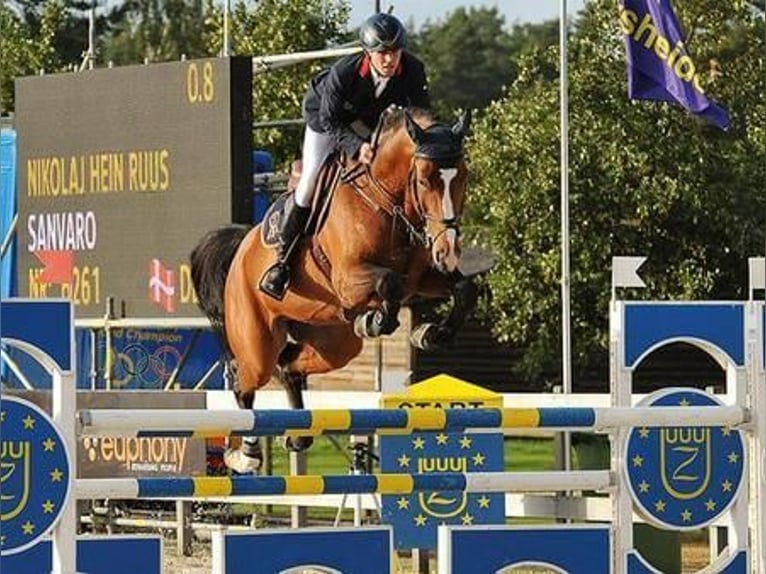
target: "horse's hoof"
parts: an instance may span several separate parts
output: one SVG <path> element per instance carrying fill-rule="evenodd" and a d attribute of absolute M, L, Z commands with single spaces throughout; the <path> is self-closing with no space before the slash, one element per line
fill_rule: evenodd
<path fill-rule="evenodd" d="M 239 474 L 255 474 L 260 468 L 262 463 L 262 459 L 245 455 L 240 449 L 227 449 L 224 453 L 223 458 L 224 462 L 228 468 Z"/>
<path fill-rule="evenodd" d="M 311 447 L 314 441 L 313 437 L 307 437 L 286 437 L 284 442 L 284 446 L 288 451 L 293 452 L 302 452 L 306 450 Z"/>
<path fill-rule="evenodd" d="M 446 328 L 433 323 L 424 323 L 417 326 L 412 332 L 410 336 L 410 341 L 413 346 L 424 351 L 434 351 L 446 347 L 451 340 L 450 331 Z"/>
<path fill-rule="evenodd" d="M 376 314 L 380 312 L 374 311 L 368 311 L 358 316 L 354 319 L 354 331 L 355 335 L 361 338 L 375 338 L 381 336 L 381 323 L 380 319 Z"/>
<path fill-rule="evenodd" d="M 388 315 L 385 316 L 381 326 L 381 335 L 391 335 L 397 330 L 400 325 L 397 315 Z"/>
<path fill-rule="evenodd" d="M 371 310 L 357 317 L 354 321 L 354 333 L 361 338 L 376 338 L 385 335 L 390 335 L 398 328 L 400 324 L 397 316 L 385 313 L 380 310 Z"/>

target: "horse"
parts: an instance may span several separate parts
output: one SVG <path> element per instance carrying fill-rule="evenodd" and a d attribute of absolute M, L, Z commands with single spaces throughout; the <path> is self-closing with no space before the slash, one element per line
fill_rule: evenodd
<path fill-rule="evenodd" d="M 461 218 L 465 204 L 468 173 L 463 144 L 471 119 L 467 112 L 452 124 L 439 122 L 426 110 L 393 108 L 383 113 L 373 135 L 375 155 L 371 164 L 346 163 L 326 205 L 326 217 L 315 223 L 315 231 L 298 246 L 287 292 L 281 302 L 261 292 L 257 286 L 263 271 L 276 261 L 275 250 L 265 245 L 263 223 L 256 226 L 228 225 L 205 234 L 190 255 L 192 279 L 200 307 L 223 340 L 225 353 L 235 375 L 234 392 L 239 408 L 252 409 L 256 390 L 267 384 L 274 375 L 285 387 L 291 408 L 303 408 L 302 391 L 309 376 L 342 368 L 362 351 L 363 338 L 392 334 L 397 328 L 400 306 L 416 298 L 452 298 L 452 309 L 440 322 L 420 324 L 411 333 L 412 344 L 426 350 L 448 345 L 477 301 L 475 283 L 459 271 Z M 225 452 L 225 464 L 238 473 L 256 472 L 262 461 L 257 438 L 245 436 L 240 447 Z M 312 437 L 290 437 L 285 445 L 296 452 L 310 447 Z"/>

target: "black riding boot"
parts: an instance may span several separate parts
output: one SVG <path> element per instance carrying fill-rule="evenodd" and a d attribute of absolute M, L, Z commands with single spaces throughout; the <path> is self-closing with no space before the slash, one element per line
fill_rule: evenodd
<path fill-rule="evenodd" d="M 259 285 L 262 291 L 277 300 L 283 300 L 290 277 L 290 269 L 289 265 L 292 255 L 296 250 L 296 246 L 305 230 L 306 224 L 312 209 L 300 206 L 294 202 L 294 198 L 290 197 L 284 222 L 280 231 L 280 237 L 278 249 L 278 261 L 264 273 Z"/>

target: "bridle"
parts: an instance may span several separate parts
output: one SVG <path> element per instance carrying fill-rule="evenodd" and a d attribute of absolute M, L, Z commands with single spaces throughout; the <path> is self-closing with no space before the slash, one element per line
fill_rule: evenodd
<path fill-rule="evenodd" d="M 356 166 L 340 177 L 343 182 L 349 184 L 360 197 L 377 210 L 381 210 L 393 219 L 395 229 L 397 222 L 401 222 L 407 231 L 411 243 L 419 244 L 429 250 L 443 233 L 453 229 L 458 237 L 460 233 L 460 217 L 446 218 L 437 218 L 427 213 L 421 204 L 413 157 L 408 178 L 407 188 L 404 195 L 405 201 L 400 203 L 397 199 L 372 172 L 370 165 L 360 163 L 361 169 Z M 419 226 L 408 217 L 404 209 L 405 202 L 408 196 L 413 198 L 413 204 L 418 220 Z M 443 226 L 436 235 L 432 237 L 427 230 L 428 221 L 436 221 Z M 358 181 L 363 174 L 370 185 L 364 186 Z"/>
<path fill-rule="evenodd" d="M 402 222 L 411 244 L 420 244 L 429 251 L 442 234 L 452 229 L 459 237 L 460 231 L 460 216 L 444 219 L 436 218 L 426 212 L 421 203 L 415 168 L 415 160 L 419 157 L 433 161 L 448 159 L 453 163 L 462 158 L 462 154 L 445 158 L 436 158 L 416 152 L 411 160 L 404 197 L 402 202 L 372 173 L 371 164 L 357 164 L 341 175 L 341 181 L 350 185 L 356 193 L 376 210 L 381 210 L 393 219 L 394 224 L 392 233 L 396 232 L 397 222 Z M 384 116 L 389 113 L 390 107 L 381 116 L 371 138 L 373 149 L 377 149 Z M 408 197 L 412 198 L 415 213 L 419 221 L 414 222 L 406 215 L 404 207 Z M 429 221 L 436 221 L 443 226 L 433 238 L 427 231 Z M 364 175 L 369 183 L 367 186 L 361 185 L 358 180 Z"/>

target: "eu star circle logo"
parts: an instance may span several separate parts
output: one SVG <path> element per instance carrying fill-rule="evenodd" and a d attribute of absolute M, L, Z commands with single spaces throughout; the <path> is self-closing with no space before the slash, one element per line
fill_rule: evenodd
<path fill-rule="evenodd" d="M 51 531 L 60 516 L 70 491 L 70 460 L 64 439 L 48 415 L 34 404 L 12 396 L 3 396 L 0 402 L 0 440 L 2 447 L 0 468 L 0 555 L 8 555 L 20 552 L 32 546 Z"/>
<path fill-rule="evenodd" d="M 744 481 L 745 451 L 744 442 L 740 432 L 727 427 L 694 427 L 681 426 L 668 428 L 640 427 L 632 429 L 627 440 L 625 470 L 631 495 L 638 510 L 650 523 L 662 528 L 681 530 L 697 529 L 708 525 L 726 512 L 735 501 Z M 718 406 L 724 404 L 717 398 L 698 389 L 666 389 L 649 396 L 639 404 L 643 406 L 667 406 L 695 408 L 701 406 Z"/>

